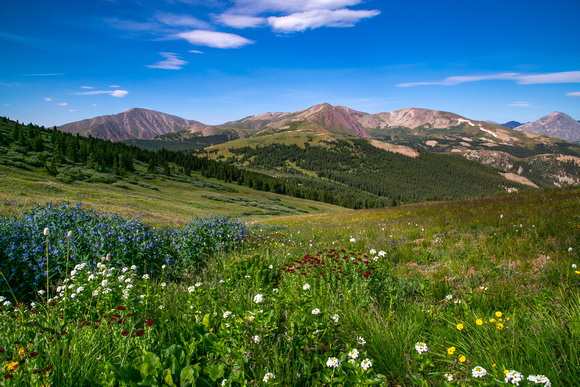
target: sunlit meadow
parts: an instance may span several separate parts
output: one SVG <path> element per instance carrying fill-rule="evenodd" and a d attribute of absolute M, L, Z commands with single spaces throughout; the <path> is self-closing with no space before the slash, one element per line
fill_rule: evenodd
<path fill-rule="evenodd" d="M 261 219 L 243 224 L 228 218 L 195 219 L 183 228 L 155 228 L 136 220 L 126 220 L 72 206 L 35 209 L 18 218 L 2 220 L 0 237 L 1 299 L 0 386 L 245 386 L 266 385 L 293 386 L 415 386 L 477 385 L 580 386 L 580 190 L 558 190 L 467 201 L 423 204 L 386 209 Z"/>

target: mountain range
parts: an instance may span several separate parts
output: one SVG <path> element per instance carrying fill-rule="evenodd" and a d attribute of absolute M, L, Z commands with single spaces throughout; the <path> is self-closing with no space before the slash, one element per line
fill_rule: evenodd
<path fill-rule="evenodd" d="M 301 111 L 268 113 L 250 116 L 218 125 L 205 125 L 199 122 L 141 108 L 131 109 L 116 115 L 99 117 L 61 126 L 59 130 L 132 144 L 150 150 L 164 149 L 191 152 L 203 152 L 210 157 L 247 167 L 269 168 L 271 173 L 309 173 L 295 166 L 253 165 L 251 161 L 230 150 L 250 147 L 261 149 L 265 152 L 274 151 L 275 144 L 327 147 L 341 140 L 359 138 L 380 149 L 415 157 L 424 151 L 459 156 L 499 169 L 507 178 L 529 186 L 560 186 L 580 183 L 580 145 L 554 138 L 556 134 L 572 140 L 578 139 L 580 124 L 563 113 L 554 112 L 536 122 L 517 126 L 515 130 L 489 122 L 473 120 L 450 112 L 413 108 L 408 108 L 384 113 L 370 114 L 343 107 L 323 103 Z"/>

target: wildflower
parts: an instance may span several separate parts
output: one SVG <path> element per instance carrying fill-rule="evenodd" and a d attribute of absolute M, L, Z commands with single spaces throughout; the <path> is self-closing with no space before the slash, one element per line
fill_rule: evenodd
<path fill-rule="evenodd" d="M 132 265 L 130 268 L 132 271 L 133 269 L 133 271 L 137 269 L 137 266 L 136 265 Z"/>
<path fill-rule="evenodd" d="M 270 379 L 274 379 L 276 378 L 274 374 L 269 372 L 267 373 L 266 373 L 263 379 L 263 382 L 267 383 Z"/>
<path fill-rule="evenodd" d="M 357 366 L 357 364 L 355 360 L 353 359 L 349 359 L 348 362 L 349 363 L 353 365 Z"/>
<path fill-rule="evenodd" d="M 361 369 L 362 367 L 365 371 L 366 370 L 371 367 L 372 367 L 372 362 L 367 358 L 361 362 Z"/>
<path fill-rule="evenodd" d="M 453 355 L 456 350 L 457 349 L 453 346 L 447 349 L 447 353 L 450 355 Z"/>
<path fill-rule="evenodd" d="M 572 269 L 576 269 L 577 267 L 577 265 L 576 264 L 572 264 L 571 267 Z"/>
<path fill-rule="evenodd" d="M 357 349 L 355 349 L 357 348 L 353 349 L 348 353 L 348 357 L 352 359 L 354 359 L 358 358 L 359 353 Z"/>
<path fill-rule="evenodd" d="M 76 291 L 77 294 L 82 292 L 84 289 L 84 287 L 80 286 L 82 287 L 78 287 Z"/>
<path fill-rule="evenodd" d="M 476 322 L 477 325 L 479 326 L 483 324 L 483 320 L 481 319 L 477 319 Z"/>
<path fill-rule="evenodd" d="M 502 323 L 498 323 L 496 326 L 497 329 L 499 330 L 503 329 L 504 325 Z"/>
<path fill-rule="evenodd" d="M 108 286 L 109 282 L 108 284 L 108 280 L 102 280 L 101 282 L 101 286 L 104 288 Z"/>
<path fill-rule="evenodd" d="M 224 379 L 221 384 L 222 387 L 226 386 L 226 383 L 228 379 Z"/>
<path fill-rule="evenodd" d="M 17 362 L 13 362 L 9 363 L 6 367 L 7 370 L 12 371 L 10 370 L 14 370 L 18 367 L 19 363 Z"/>
<path fill-rule="evenodd" d="M 187 289 L 189 293 L 193 293 L 195 290 L 195 286 L 191 286 L 187 288 Z"/>
<path fill-rule="evenodd" d="M 478 378 L 486 376 L 487 372 L 484 368 L 480 366 L 475 366 L 472 371 L 472 375 L 474 378 Z"/>
<path fill-rule="evenodd" d="M 48 228 L 44 228 L 43 233 L 44 236 L 49 236 L 50 234 L 50 230 Z"/>
<path fill-rule="evenodd" d="M 165 269 L 167 267 L 164 263 L 164 265 L 162 265 L 162 269 Z"/>
<path fill-rule="evenodd" d="M 569 247 L 568 250 L 568 252 L 572 252 L 573 248 L 572 250 L 572 247 Z"/>
<path fill-rule="evenodd" d="M 356 239 L 351 237 L 350 240 L 351 243 L 355 243 L 356 241 Z"/>
<path fill-rule="evenodd" d="M 415 348 L 419 354 L 423 353 L 428 351 L 428 348 L 426 344 L 422 342 L 418 342 L 415 344 Z"/>
<path fill-rule="evenodd" d="M 339 319 L 339 315 L 337 314 L 335 314 L 331 316 L 331 319 L 336 323 L 338 323 Z"/>
<path fill-rule="evenodd" d="M 122 336 L 125 336 L 129 334 L 129 331 L 125 330 L 124 329 L 121 333 Z"/>
<path fill-rule="evenodd" d="M 273 269 L 273 265 L 269 265 L 269 269 Z"/>
<path fill-rule="evenodd" d="M 203 284 L 200 282 L 198 282 L 194 285 L 197 287 L 201 287 Z"/>
<path fill-rule="evenodd" d="M 139 329 L 135 332 L 135 336 L 138 337 L 142 336 L 144 334 L 145 330 L 143 329 Z"/>
<path fill-rule="evenodd" d="M 96 289 L 92 292 L 92 296 L 95 297 L 99 295 L 99 291 Z"/>
<path fill-rule="evenodd" d="M 307 283 L 303 285 L 303 290 L 310 290 L 311 288 L 309 284 Z"/>
<path fill-rule="evenodd" d="M 381 257 L 386 256 L 386 252 L 384 251 L 379 251 L 378 256 Z"/>
<path fill-rule="evenodd" d="M 457 299 L 455 300 L 454 301 L 455 304 L 460 304 L 461 302 L 461 300 L 459 299 Z"/>
<path fill-rule="evenodd" d="M 493 318 L 489 320 L 490 323 L 494 323 L 497 321 Z"/>
<path fill-rule="evenodd" d="M 162 287 L 166 287 L 166 283 L 164 282 L 159 285 Z"/>
<path fill-rule="evenodd" d="M 502 317 L 502 312 L 498 311 L 496 313 L 495 311 L 495 316 L 499 318 Z"/>
<path fill-rule="evenodd" d="M 537 384 L 544 384 L 545 387 L 550 387 L 551 385 L 550 379 L 543 375 L 529 375 L 527 379 L 528 381 L 533 382 Z"/>
<path fill-rule="evenodd" d="M 76 293 L 72 293 L 71 295 L 71 299 L 72 299 L 76 298 L 77 294 Z"/>
<path fill-rule="evenodd" d="M 371 249 L 369 253 L 372 255 L 376 254 L 376 250 L 375 249 Z"/>
<path fill-rule="evenodd" d="M 450 294 L 445 297 L 447 299 L 445 300 L 450 300 L 454 297 Z"/>
<path fill-rule="evenodd" d="M 338 367 L 339 363 L 339 360 L 337 358 L 333 357 L 329 357 L 326 363 L 327 367 L 334 367 L 334 368 Z"/>
<path fill-rule="evenodd" d="M 311 313 L 314 315 L 320 314 L 320 309 L 316 308 L 314 309 L 313 309 Z"/>
<path fill-rule="evenodd" d="M 460 323 L 456 325 L 457 330 L 461 331 L 462 330 L 464 329 L 464 325 Z"/>
<path fill-rule="evenodd" d="M 142 277 L 142 279 L 147 280 L 151 279 L 150 278 L 148 274 L 144 274 Z"/>
<path fill-rule="evenodd" d="M 366 342 L 364 338 L 359 336 L 358 338 L 357 336 L 357 343 L 362 346 L 363 346 L 367 343 Z"/>
<path fill-rule="evenodd" d="M 256 342 L 256 344 L 260 342 L 261 340 L 260 336 L 256 335 L 252 337 L 252 339 L 255 344 Z"/>
<path fill-rule="evenodd" d="M 458 358 L 459 362 L 463 363 L 464 362 L 466 361 L 466 357 L 464 355 L 460 355 Z"/>
<path fill-rule="evenodd" d="M 231 311 L 227 311 L 223 313 L 223 317 L 224 319 L 230 316 L 232 312 Z"/>
<path fill-rule="evenodd" d="M 447 373 L 442 376 L 446 379 L 446 380 L 450 382 L 454 380 L 454 379 L 452 374 Z"/>
<path fill-rule="evenodd" d="M 510 382 L 515 385 L 519 386 L 519 382 L 523 380 L 524 379 L 523 374 L 517 371 L 513 370 L 511 370 L 506 374 L 504 382 L 506 383 Z"/>
<path fill-rule="evenodd" d="M 262 294 L 258 294 L 253 298 L 255 299 L 253 299 L 255 303 L 259 304 L 259 303 L 263 302 L 263 296 Z"/>

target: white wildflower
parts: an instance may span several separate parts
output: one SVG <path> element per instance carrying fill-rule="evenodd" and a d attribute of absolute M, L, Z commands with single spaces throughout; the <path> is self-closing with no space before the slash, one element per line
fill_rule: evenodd
<path fill-rule="evenodd" d="M 151 279 L 150 278 L 148 274 L 144 274 L 142 277 L 142 279 L 147 280 Z"/>
<path fill-rule="evenodd" d="M 256 335 L 252 337 L 252 339 L 255 344 L 256 342 L 256 344 L 260 342 L 261 340 L 260 336 Z"/>
<path fill-rule="evenodd" d="M 231 311 L 227 311 L 223 313 L 223 317 L 224 319 L 229 317 L 232 313 Z"/>
<path fill-rule="evenodd" d="M 303 285 L 303 290 L 310 290 L 311 288 L 309 284 L 307 283 Z"/>
<path fill-rule="evenodd" d="M 355 348 L 356 349 L 352 349 L 348 354 L 348 357 L 352 359 L 354 359 L 358 358 L 359 354 L 359 351 Z"/>
<path fill-rule="evenodd" d="M 259 304 L 259 303 L 263 302 L 263 296 L 262 294 L 258 294 L 253 298 L 255 299 L 253 299 L 255 303 Z"/>
<path fill-rule="evenodd" d="M 446 373 L 445 375 L 444 373 L 444 378 L 448 381 L 450 382 L 454 380 L 453 375 L 448 373 Z"/>
<path fill-rule="evenodd" d="M 371 367 L 372 367 L 372 362 L 367 358 L 361 362 L 361 369 L 362 367 L 365 371 L 366 370 Z"/>
<path fill-rule="evenodd" d="M 514 370 L 510 370 L 506 375 L 504 381 L 506 383 L 510 383 L 514 385 L 518 385 L 519 387 L 519 382 L 523 380 L 524 378 L 523 374 L 519 372 Z"/>
<path fill-rule="evenodd" d="M 415 348 L 419 354 L 423 353 L 428 351 L 428 348 L 426 344 L 422 342 L 418 342 L 415 344 Z"/>
<path fill-rule="evenodd" d="M 195 286 L 191 286 L 187 288 L 187 289 L 189 293 L 193 293 L 195 290 Z"/>
<path fill-rule="evenodd" d="M 339 315 L 337 314 L 335 314 L 331 316 L 331 319 L 336 323 L 338 323 L 339 319 Z"/>
<path fill-rule="evenodd" d="M 314 309 L 313 309 L 311 313 L 313 314 L 311 315 L 316 315 L 321 313 L 320 309 L 316 308 Z"/>
<path fill-rule="evenodd" d="M 475 378 L 479 378 L 483 377 L 487 375 L 487 371 L 484 368 L 480 366 L 477 366 L 472 369 L 472 376 Z"/>
<path fill-rule="evenodd" d="M 269 372 L 267 373 L 266 373 L 263 379 L 263 382 L 267 383 L 270 379 L 274 379 L 276 378 L 274 374 Z"/>
<path fill-rule="evenodd" d="M 359 336 L 358 338 L 357 336 L 357 343 L 362 346 L 363 346 L 367 343 L 366 342 L 364 338 Z"/>
<path fill-rule="evenodd" d="M 329 357 L 326 363 L 327 367 L 334 367 L 334 368 L 338 367 L 339 363 L 339 360 L 337 358 L 333 357 Z"/>

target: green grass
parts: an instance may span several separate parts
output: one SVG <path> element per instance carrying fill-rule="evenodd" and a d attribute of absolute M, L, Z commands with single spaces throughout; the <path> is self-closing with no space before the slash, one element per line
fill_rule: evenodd
<path fill-rule="evenodd" d="M 260 218 L 276 212 L 267 208 L 249 208 L 240 204 L 242 200 L 256 201 L 262 204 L 283 205 L 286 214 L 315 213 L 343 211 L 343 208 L 323 203 L 258 191 L 240 185 L 226 183 L 213 179 L 202 178 L 200 174 L 193 172 L 191 178 L 175 173 L 173 178 L 157 175 L 146 175 L 146 166 L 135 164 L 140 175 L 111 184 L 95 183 L 76 181 L 72 183 L 63 183 L 41 172 L 0 165 L 0 216 L 14 216 L 39 204 L 52 203 L 82 203 L 100 211 L 115 213 L 128 218 L 140 218 L 149 223 L 159 225 L 182 225 L 193 217 L 204 217 L 214 215 L 226 215 L 241 218 Z M 224 194 L 237 200 L 230 203 L 210 199 Z"/>
<path fill-rule="evenodd" d="M 100 283 L 86 280 L 89 271 L 77 277 L 75 284 L 87 287 L 74 302 L 69 298 L 65 334 L 55 335 L 53 341 L 38 333 L 41 322 L 60 330 L 61 303 L 51 309 L 50 323 L 41 307 L 39 315 L 24 314 L 21 321 L 10 309 L 2 320 L 7 357 L 29 356 L 27 362 L 13 370 L 6 370 L 13 360 L 4 362 L 3 376 L 9 371 L 15 377 L 7 382 L 25 384 L 34 369 L 42 371 L 34 376 L 39 383 L 59 385 L 129 385 L 128 379 L 160 386 L 162 379 L 183 386 L 191 375 L 199 385 L 311 385 L 356 386 L 374 382 L 385 386 L 448 385 L 446 374 L 454 377 L 453 385 L 498 385 L 504 382 L 504 370 L 523 373 L 520 386 L 539 385 L 524 379 L 531 375 L 546 375 L 554 386 L 580 385 L 580 272 L 574 265 L 580 265 L 580 189 L 568 189 L 499 196 L 483 199 L 419 204 L 386 209 L 270 217 L 248 221 L 251 233 L 240 248 L 226 254 L 207 255 L 203 268 L 170 267 L 158 277 L 146 281 L 136 272 L 129 299 L 122 299 L 119 290 L 97 300 L 89 296 Z M 214 193 L 211 201 L 225 207 L 235 195 L 231 193 Z M 103 323 L 103 315 L 119 314 L 124 323 Z M 483 367 L 488 374 L 478 379 L 472 375 L 475 367 Z M 101 331 L 83 328 L 78 321 L 101 325 Z M 354 348 L 359 351 L 355 366 L 347 362 Z M 423 341 L 430 350 L 420 354 L 414 346 Z M 362 370 L 361 361 L 368 358 L 373 366 Z M 152 207 L 152 218 L 166 216 Z M 341 366 L 328 367 L 334 357 Z M 256 303 L 258 293 L 264 300 Z"/>

